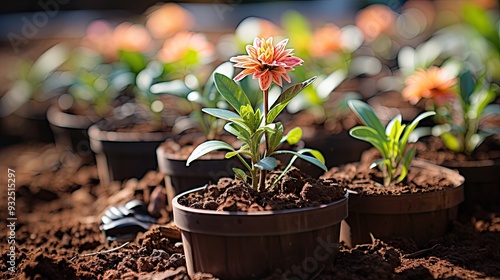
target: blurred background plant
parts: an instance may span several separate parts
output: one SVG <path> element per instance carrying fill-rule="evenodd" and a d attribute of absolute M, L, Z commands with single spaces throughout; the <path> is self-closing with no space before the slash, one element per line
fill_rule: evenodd
<path fill-rule="evenodd" d="M 53 46 L 44 52 L 34 61 L 24 60 L 20 60 L 16 68 L 12 73 L 11 79 L 13 83 L 9 90 L 0 98 L 0 117 L 5 117 L 13 113 L 30 100 L 36 103 L 40 103 L 47 102 L 61 94 L 58 90 L 63 88 L 68 85 L 68 79 L 60 79 L 61 67 L 69 58 L 70 54 L 70 47 L 62 43 Z"/>
<path fill-rule="evenodd" d="M 427 107 L 436 111 L 436 124 L 432 129 L 432 135 L 440 137 L 449 150 L 470 155 L 487 137 L 499 133 L 500 130 L 492 128 L 481 128 L 481 121 L 488 115 L 500 114 L 500 105 L 491 103 L 500 91 L 498 85 L 489 82 L 485 69 L 480 73 L 474 73 L 468 68 L 468 64 L 462 63 L 462 67 L 454 68 L 450 67 L 444 68 L 433 66 L 426 69 L 420 69 L 405 79 L 405 87 L 401 94 L 413 104 L 422 99 L 428 99 Z M 426 134 L 422 130 L 419 134 Z"/>
<path fill-rule="evenodd" d="M 85 49 L 84 56 L 93 58 L 94 64 L 85 66 L 88 71 L 79 71 L 79 82 L 85 81 L 87 89 L 93 89 L 96 97 L 100 93 L 107 94 L 111 97 L 115 96 L 114 91 L 133 99 L 133 103 L 128 102 L 114 109 L 114 118 L 123 119 L 133 116 L 136 120 L 149 122 L 153 131 L 167 130 L 166 126 L 171 126 L 173 122 L 165 120 L 165 108 L 173 109 L 177 114 L 189 110 L 189 104 L 183 104 L 186 108 L 179 107 L 173 104 L 177 100 L 167 99 L 151 91 L 151 87 L 154 83 L 171 81 L 170 87 L 175 93 L 189 88 L 183 80 L 203 79 L 207 74 L 203 67 L 214 60 L 214 47 L 202 34 L 185 31 L 185 28 L 190 26 L 191 18 L 190 14 L 179 6 L 171 3 L 152 8 L 146 19 L 145 25 L 139 23 L 123 22 L 114 27 L 107 21 L 99 20 L 90 24 L 82 44 Z M 162 16 L 175 15 L 184 25 L 172 24 L 170 20 L 162 20 Z M 100 70 L 107 72 L 97 75 L 104 79 L 99 79 L 95 76 L 93 81 L 89 75 Z M 105 82 L 108 86 L 98 90 L 94 81 L 100 81 L 102 86 Z M 75 88 L 81 91 L 82 85 Z"/>
<path fill-rule="evenodd" d="M 459 9 L 454 22 L 442 22 L 441 24 L 429 39 L 420 42 L 416 47 L 405 46 L 398 52 L 398 65 L 402 76 L 406 77 L 412 74 L 419 68 L 427 68 L 432 65 L 441 65 L 444 63 L 454 63 L 466 61 L 470 70 L 476 73 L 484 71 L 491 81 L 498 84 L 500 79 L 500 14 L 498 9 L 487 9 L 472 2 L 457 3 Z M 439 20 L 443 21 L 442 16 Z"/>
<path fill-rule="evenodd" d="M 217 139 L 224 126 L 225 122 L 202 112 L 201 108 L 219 108 L 224 109 L 228 108 L 226 101 L 219 95 L 216 89 L 213 76 L 217 73 L 232 77 L 234 69 L 231 63 L 225 62 L 217 67 L 207 79 L 204 85 L 201 85 L 195 75 L 191 74 L 186 75 L 185 80 L 176 80 L 152 84 L 149 91 L 155 94 L 169 94 L 180 98 L 178 105 L 188 107 L 188 115 L 177 118 L 174 126 L 172 130 L 174 134 L 180 134 L 194 129 L 194 132 L 201 132 L 205 135 L 206 139 Z M 180 104 L 182 101 L 183 105 Z"/>

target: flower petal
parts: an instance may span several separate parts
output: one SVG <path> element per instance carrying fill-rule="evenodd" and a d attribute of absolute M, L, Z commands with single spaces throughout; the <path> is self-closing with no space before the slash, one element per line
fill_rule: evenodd
<path fill-rule="evenodd" d="M 272 74 L 268 72 L 266 74 L 262 75 L 259 79 L 259 85 L 261 89 L 261 90 L 265 91 L 268 90 L 271 84 L 272 80 Z"/>
<path fill-rule="evenodd" d="M 248 75 L 249 75 L 255 72 L 255 69 L 251 68 L 247 68 L 242 71 L 236 76 L 235 76 L 233 80 L 236 81 L 238 81 L 242 79 Z"/>
<path fill-rule="evenodd" d="M 275 57 L 278 56 L 284 51 L 287 44 L 289 40 L 287 38 L 278 43 L 274 48 Z"/>
<path fill-rule="evenodd" d="M 272 75 L 272 79 L 275 83 L 281 87 L 283 86 L 281 76 L 281 74 L 273 71 L 270 71 L 270 72 Z"/>

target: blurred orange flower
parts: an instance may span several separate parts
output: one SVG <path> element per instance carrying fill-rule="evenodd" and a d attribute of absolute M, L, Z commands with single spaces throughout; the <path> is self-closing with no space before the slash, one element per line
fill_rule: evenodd
<path fill-rule="evenodd" d="M 315 31 L 309 47 L 311 55 L 314 57 L 325 57 L 341 50 L 342 46 L 341 37 L 342 33 L 336 25 L 332 24 L 328 24 L 323 27 Z"/>
<path fill-rule="evenodd" d="M 356 24 L 358 27 L 364 34 L 367 41 L 372 41 L 376 38 L 381 34 L 390 30 L 395 24 L 396 17 L 393 11 L 388 7 L 384 5 L 379 4 L 375 4 L 367 7 L 360 11 L 356 17 Z"/>
<path fill-rule="evenodd" d="M 273 47 L 273 38 L 271 37 L 266 40 L 257 38 L 254 39 L 253 45 L 247 45 L 246 48 L 248 55 L 244 55 L 233 57 L 229 61 L 237 63 L 233 66 L 245 69 L 237 75 L 233 80 L 238 81 L 242 79 L 246 76 L 252 74 L 254 79 L 259 79 L 259 86 L 264 91 L 268 90 L 273 81 L 278 85 L 282 87 L 282 78 L 291 83 L 290 77 L 287 72 L 294 70 L 293 66 L 298 66 L 302 64 L 303 60 L 297 57 L 293 56 L 293 49 L 285 49 L 288 42 L 288 39 L 283 40 Z"/>
<path fill-rule="evenodd" d="M 119 50 L 123 50 L 137 52 L 143 52 L 148 50 L 151 45 L 151 37 L 147 30 L 141 25 L 124 22 L 113 28 L 108 21 L 101 20 L 96 20 L 89 24 L 87 31 L 82 43 L 83 45 L 93 49 L 103 55 L 108 60 L 112 60 L 116 59 Z"/>
<path fill-rule="evenodd" d="M 200 62 L 210 60 L 214 53 L 214 46 L 208 41 L 204 35 L 198 33 L 188 32 L 180 32 L 171 38 L 165 41 L 162 47 L 158 53 L 158 59 L 163 62 L 166 63 L 182 60 L 189 52 L 196 52 L 198 60 L 195 62 Z"/>
<path fill-rule="evenodd" d="M 192 27 L 194 22 L 192 14 L 190 12 L 178 5 L 173 3 L 168 3 L 162 5 L 158 7 L 152 12 L 148 15 L 146 22 L 146 26 L 155 38 L 165 38 L 175 33 L 180 31 L 187 30 Z"/>
<path fill-rule="evenodd" d="M 443 105 L 456 97 L 456 92 L 452 87 L 457 83 L 457 79 L 448 75 L 443 69 L 433 66 L 426 70 L 422 69 L 417 70 L 414 74 L 406 78 L 405 83 L 405 87 L 402 91 L 402 96 L 414 104 L 418 102 L 422 98 L 433 99 L 437 105 Z"/>
<path fill-rule="evenodd" d="M 110 23 L 104 20 L 97 20 L 90 23 L 87 28 L 85 36 L 82 41 L 82 44 L 96 51 L 101 54 L 107 59 L 113 59 L 116 55 L 116 49 L 110 43 L 113 33 L 113 28 Z"/>
<path fill-rule="evenodd" d="M 142 52 L 148 50 L 151 44 L 151 37 L 150 35 L 144 26 L 137 24 L 133 24 L 129 22 L 123 22 L 114 29 L 112 42 L 116 48 L 116 49 L 137 52 Z"/>

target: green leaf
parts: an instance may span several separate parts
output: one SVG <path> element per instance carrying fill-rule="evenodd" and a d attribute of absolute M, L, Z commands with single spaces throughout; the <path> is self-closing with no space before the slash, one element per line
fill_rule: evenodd
<path fill-rule="evenodd" d="M 483 114 L 485 109 L 496 97 L 496 95 L 494 91 L 490 88 L 488 89 L 484 89 L 479 91 L 475 93 L 472 99 L 475 99 L 472 102 L 474 106 L 471 108 L 471 112 L 473 109 L 476 113 L 476 118 L 480 118 Z M 469 118 L 471 117 L 469 114 Z"/>
<path fill-rule="evenodd" d="M 232 122 L 229 122 L 225 124 L 224 129 L 228 132 L 235 136 L 239 139 L 245 142 L 247 142 L 250 138 L 250 133 L 240 125 L 236 123 Z"/>
<path fill-rule="evenodd" d="M 403 160 L 403 164 L 401 168 L 401 173 L 398 178 L 397 181 L 397 182 L 401 182 L 407 175 L 409 171 L 410 166 L 412 161 L 415 156 L 415 148 L 413 147 L 411 147 L 404 156 Z"/>
<path fill-rule="evenodd" d="M 469 98 L 474 91 L 475 87 L 475 83 L 471 73 L 470 70 L 467 70 L 460 74 L 459 79 L 460 95 L 464 103 L 467 104 L 469 103 Z"/>
<path fill-rule="evenodd" d="M 401 127 L 402 118 L 401 114 L 399 114 L 393 118 L 388 124 L 386 127 L 385 132 L 385 133 L 389 138 L 394 139 Z M 399 138 L 400 137 L 396 138 L 399 139 Z"/>
<path fill-rule="evenodd" d="M 325 164 L 325 159 L 321 152 L 317 150 L 308 148 L 303 148 L 298 151 L 298 152 L 302 154 L 305 153 L 310 153 L 311 155 L 322 163 Z"/>
<path fill-rule="evenodd" d="M 281 94 L 271 107 L 268 113 L 267 119 L 267 123 L 272 123 L 285 107 L 290 103 L 292 99 L 306 87 L 310 85 L 317 77 L 313 77 L 303 82 L 290 87 Z"/>
<path fill-rule="evenodd" d="M 275 158 L 271 157 L 265 157 L 258 162 L 254 164 L 254 166 L 262 170 L 273 170 L 277 165 L 277 161 Z"/>
<path fill-rule="evenodd" d="M 411 134 L 421 120 L 430 116 L 437 114 L 433 111 L 428 111 L 422 113 L 413 120 L 411 124 L 407 126 L 400 141 L 400 151 L 404 151 L 409 138 Z"/>
<path fill-rule="evenodd" d="M 290 130 L 286 136 L 284 136 L 281 142 L 282 143 L 287 140 L 288 144 L 293 145 L 297 144 L 301 139 L 302 137 L 302 129 L 299 127 L 294 127 L 294 128 Z"/>
<path fill-rule="evenodd" d="M 387 160 L 383 158 L 384 159 L 380 159 L 376 161 L 371 164 L 370 163 L 369 169 L 375 168 L 376 167 L 383 163 L 389 161 Z"/>
<path fill-rule="evenodd" d="M 232 169 L 235 174 L 235 176 L 236 178 L 241 180 L 245 182 L 247 181 L 247 177 L 246 173 L 242 170 L 238 168 L 232 168 Z"/>
<path fill-rule="evenodd" d="M 227 121 L 232 121 L 235 119 L 241 119 L 239 115 L 231 111 L 225 109 L 211 108 L 203 108 L 202 111 L 208 114 Z"/>
<path fill-rule="evenodd" d="M 459 152 L 463 150 L 462 144 L 460 142 L 451 132 L 445 132 L 440 135 L 440 136 L 442 140 L 446 147 L 452 151 L 457 152 Z"/>
<path fill-rule="evenodd" d="M 274 152 L 274 154 L 291 154 L 295 156 L 291 160 L 294 161 L 296 157 L 300 158 L 313 164 L 326 171 L 328 170 L 326 166 L 324 164 L 324 157 L 322 162 L 315 157 L 318 156 L 319 151 L 312 153 L 309 151 L 314 151 L 316 150 L 306 149 L 302 149 L 298 151 L 298 152 L 286 150 L 282 150 Z M 313 156 L 309 156 L 302 154 L 306 152 L 310 152 Z"/>
<path fill-rule="evenodd" d="M 143 54 L 138 52 L 128 51 L 124 50 L 120 50 L 119 53 L 120 60 L 124 62 L 129 68 L 132 72 L 136 74 L 140 72 L 142 70 L 146 68 L 147 64 L 147 60 Z"/>
<path fill-rule="evenodd" d="M 490 16 L 487 11 L 478 6 L 474 4 L 466 3 L 463 9 L 463 14 L 465 21 L 471 25 L 481 34 L 486 38 L 492 42 L 497 48 L 500 48 L 500 38 L 497 33 L 495 29 L 495 21 Z"/>
<path fill-rule="evenodd" d="M 231 152 L 227 152 L 225 155 L 225 158 L 228 159 L 233 157 L 237 155 L 239 153 L 236 151 L 229 151 Z"/>
<path fill-rule="evenodd" d="M 348 103 L 349 106 L 362 122 L 369 127 L 373 128 L 380 136 L 385 135 L 385 130 L 380 120 L 376 115 L 372 108 L 364 102 L 359 100 L 349 100 Z"/>
<path fill-rule="evenodd" d="M 227 150 L 234 151 L 234 148 L 230 145 L 222 141 L 216 140 L 212 140 L 203 143 L 197 146 L 193 151 L 187 160 L 186 165 L 187 166 L 189 166 L 191 162 L 197 159 L 210 152 L 217 150 Z"/>
<path fill-rule="evenodd" d="M 352 128 L 349 132 L 349 134 L 353 137 L 360 140 L 365 141 L 373 145 L 376 149 L 380 151 L 382 155 L 386 158 L 388 155 L 387 146 L 387 142 L 389 142 L 385 139 L 382 139 L 380 135 L 373 128 L 366 126 L 360 126 Z"/>
<path fill-rule="evenodd" d="M 239 86 L 231 79 L 220 73 L 214 73 L 214 80 L 216 87 L 219 92 L 228 103 L 240 114 L 240 108 L 245 105 L 251 105 L 251 104 L 247 96 L 243 91 L 240 86 Z"/>
<path fill-rule="evenodd" d="M 274 123 L 266 125 L 266 129 L 268 137 L 268 149 L 269 151 L 273 151 L 277 149 L 282 142 L 283 137 L 283 133 L 284 129 L 282 124 L 279 121 L 278 123 Z"/>
<path fill-rule="evenodd" d="M 218 95 L 216 93 L 216 89 L 214 81 L 214 73 L 218 73 L 222 74 L 227 77 L 232 77 L 234 73 L 234 68 L 232 63 L 230 62 L 225 62 L 221 64 L 213 71 L 213 72 L 207 80 L 204 87 L 203 96 L 212 102 L 216 100 Z"/>

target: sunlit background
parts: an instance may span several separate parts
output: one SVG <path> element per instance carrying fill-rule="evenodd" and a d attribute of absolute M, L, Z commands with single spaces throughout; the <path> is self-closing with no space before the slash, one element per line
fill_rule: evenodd
<path fill-rule="evenodd" d="M 458 71 L 459 64 L 465 61 L 477 73 L 485 71 L 494 83 L 500 82 L 500 41 L 498 2 L 486 0 L 440 1 L 231 1 L 182 1 L 163 3 L 151 1 L 116 1 L 42 0 L 38 1 L 11 1 L 2 4 L 0 19 L 0 147 L 28 140 L 52 142 L 54 137 L 28 127 L 26 118 L 45 119 L 49 104 L 57 103 L 64 111 L 77 105 L 84 109 L 91 109 L 97 116 L 123 118 L 136 114 L 151 121 L 161 120 L 157 130 L 171 129 L 180 119 L 170 119 L 169 115 L 188 115 L 194 111 L 192 103 L 200 99 L 198 90 L 216 67 L 232 56 L 245 52 L 245 45 L 251 44 L 254 37 L 275 37 L 275 42 L 285 37 L 290 38 L 289 45 L 306 63 L 294 72 L 292 79 L 298 81 L 314 75 L 319 77 L 314 88 L 307 89 L 288 109 L 290 115 L 336 98 L 329 94 L 339 87 L 348 98 L 371 99 L 371 104 L 379 104 L 378 95 L 385 92 L 401 92 L 404 79 L 421 67 L 441 64 L 451 73 Z M 380 106 L 379 113 L 389 118 L 402 111 L 409 119 L 416 114 L 408 104 L 408 111 Z M 165 91 L 182 96 L 177 101 L 164 97 Z M 275 87 L 271 92 L 276 96 L 281 92 Z M 316 116 L 323 121 L 331 116 Z M 342 114 L 340 104 L 335 112 Z M 259 106 L 258 95 L 253 102 Z M 128 103 L 141 104 L 137 108 Z"/>

